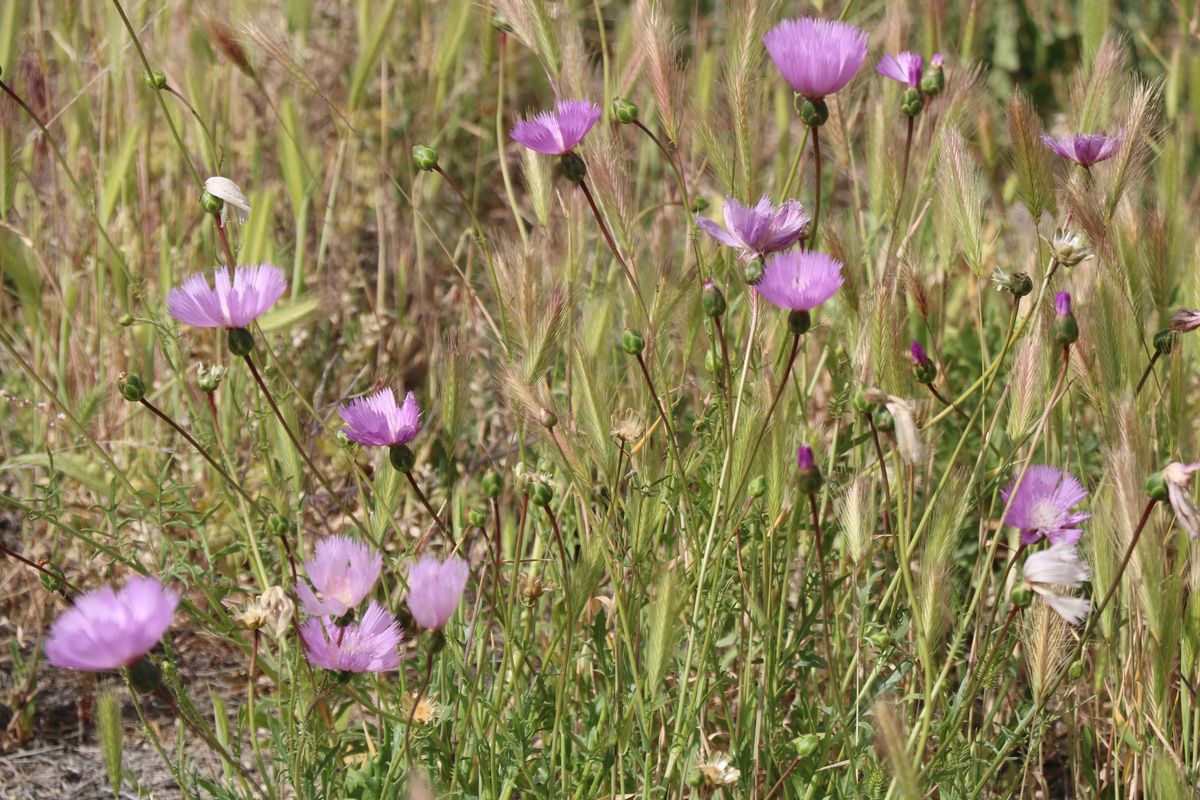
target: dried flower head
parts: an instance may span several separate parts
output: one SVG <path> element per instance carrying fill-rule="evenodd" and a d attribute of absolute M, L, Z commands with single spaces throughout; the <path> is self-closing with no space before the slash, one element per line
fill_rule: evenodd
<path fill-rule="evenodd" d="M 310 617 L 299 629 L 310 663 L 325 669 L 350 672 L 380 672 L 398 669 L 400 662 L 398 647 L 402 639 L 402 633 L 395 618 L 376 601 L 372 601 L 358 623 L 338 626 L 331 617 Z"/>
<path fill-rule="evenodd" d="M 645 433 L 645 423 L 641 414 L 636 410 L 627 408 L 613 413 L 611 419 L 611 435 L 613 439 L 626 445 L 639 441 Z"/>
<path fill-rule="evenodd" d="M 723 208 L 724 219 L 727 230 L 708 218 L 697 218 L 697 225 L 708 234 L 725 245 L 739 249 L 744 257 L 763 256 L 790 248 L 803 238 L 810 218 L 798 201 L 787 199 L 777 208 L 773 205 L 769 196 L 764 195 L 754 208 L 742 205 L 732 198 L 726 198 Z"/>
<path fill-rule="evenodd" d="M 394 446 L 405 445 L 415 437 L 419 430 L 420 409 L 413 393 L 408 393 L 403 404 L 397 404 L 391 388 L 386 388 L 370 397 L 360 397 L 339 408 L 339 414 L 346 424 L 341 430 L 348 439 L 366 446 Z"/>
<path fill-rule="evenodd" d="M 600 118 L 602 111 L 598 105 L 586 100 L 570 99 L 559 102 L 554 112 L 544 111 L 527 120 L 519 120 L 510 132 L 511 138 L 531 150 L 550 155 L 565 155 L 572 151 Z"/>
<path fill-rule="evenodd" d="M 1172 462 L 1163 469 L 1162 474 L 1165 481 L 1169 500 L 1180 526 L 1194 539 L 1200 537 L 1200 512 L 1190 499 L 1189 494 L 1191 480 L 1191 473 L 1200 470 L 1200 462 L 1189 464 L 1178 462 Z"/>
<path fill-rule="evenodd" d="M 1071 625 L 1076 625 L 1085 618 L 1090 607 L 1090 600 L 1058 592 L 1054 587 L 1060 586 L 1074 589 L 1090 579 L 1089 566 L 1081 558 L 1077 549 L 1073 544 L 1059 543 L 1029 556 L 1023 566 L 1024 582 L 1030 589 L 1043 597 L 1049 606 Z"/>
<path fill-rule="evenodd" d="M 224 202 L 221 211 L 221 223 L 225 224 L 228 213 L 228 206 L 233 205 L 237 210 L 238 223 L 244 224 L 248 219 L 251 209 L 251 204 L 237 185 L 232 181 L 223 177 L 215 176 L 207 179 L 204 184 L 204 191 Z"/>
<path fill-rule="evenodd" d="M 733 784 L 740 778 L 741 772 L 732 765 L 732 760 L 727 753 L 714 753 L 704 760 L 697 762 L 696 767 L 703 777 L 704 781 L 709 787 L 716 788 Z"/>
<path fill-rule="evenodd" d="M 1010 508 L 1004 520 L 1005 524 L 1021 529 L 1021 541 L 1025 544 L 1032 544 L 1045 537 L 1053 544 L 1075 544 L 1081 538 L 1082 530 L 1075 526 L 1092 515 L 1072 511 L 1073 507 L 1083 501 L 1088 495 L 1081 482 L 1068 472 L 1049 465 L 1030 466 L 1018 488 L 1016 479 L 1000 494 L 1001 498 Z"/>
<path fill-rule="evenodd" d="M 423 556 L 409 569 L 407 604 L 414 619 L 421 627 L 434 631 L 440 631 L 455 612 L 462 596 L 470 572 L 468 563 L 455 555 L 442 562 L 432 556 Z"/>
<path fill-rule="evenodd" d="M 879 73 L 893 80 L 906 84 L 910 88 L 918 88 L 921 82 L 922 76 L 923 58 L 919 55 L 906 51 L 897 55 L 887 54 L 883 57 L 876 68 Z"/>
<path fill-rule="evenodd" d="M 844 282 L 841 262 L 825 254 L 811 251 L 773 254 L 765 263 L 763 278 L 753 287 L 761 296 L 780 308 L 796 311 L 809 311 L 829 300 Z"/>
<path fill-rule="evenodd" d="M 1179 333 L 1190 332 L 1200 327 L 1200 310 L 1197 310 L 1184 307 L 1171 317 L 1168 327 L 1172 331 Z"/>
<path fill-rule="evenodd" d="M 1080 234 L 1067 232 L 1063 227 L 1057 227 L 1052 238 L 1040 237 L 1049 247 L 1052 257 L 1062 265 L 1066 267 L 1073 267 L 1094 255 L 1093 251 Z"/>
<path fill-rule="evenodd" d="M 1082 134 L 1077 133 L 1056 139 L 1048 135 L 1043 135 L 1042 140 L 1050 149 L 1060 156 L 1084 167 L 1088 167 L 1111 158 L 1116 152 L 1122 141 L 1122 134 L 1108 136 L 1102 133 Z"/>
<path fill-rule="evenodd" d="M 167 298 L 168 314 L 178 321 L 200 327 L 235 329 L 244 328 L 268 310 L 287 290 L 287 282 L 282 270 L 270 264 L 262 264 L 254 266 L 236 266 L 231 281 L 228 267 L 219 267 L 214 274 L 214 286 L 210 287 L 204 274 L 198 273 L 191 276 L 178 287 L 171 290 Z"/>
<path fill-rule="evenodd" d="M 155 645 L 169 627 L 180 598 L 177 593 L 164 587 L 158 580 L 148 577 L 136 577 L 129 580 L 121 590 L 115 592 L 110 585 L 88 592 L 76 598 L 73 606 L 58 617 L 51 627 L 44 649 L 48 661 L 54 666 L 85 671 L 104 671 L 133 666 Z"/>
<path fill-rule="evenodd" d="M 379 576 L 382 566 L 382 557 L 365 544 L 343 535 L 335 535 L 318 542 L 315 558 L 304 563 L 308 581 L 299 580 L 294 588 L 307 615 L 340 617 L 359 605 L 371 591 Z"/>
<path fill-rule="evenodd" d="M 844 22 L 804 17 L 784 21 L 763 35 L 764 44 L 772 60 L 796 93 L 811 101 L 817 101 L 844 88 L 858 71 L 867 55 L 867 34 L 859 28 Z"/>
<path fill-rule="evenodd" d="M 419 688 L 405 693 L 401 697 L 401 706 L 406 717 L 410 717 L 413 723 L 417 725 L 425 725 L 439 721 L 445 713 L 445 708 L 437 702 L 438 692 L 430 692 L 422 696 Z"/>
<path fill-rule="evenodd" d="M 555 587 L 541 578 L 536 576 L 529 576 L 524 573 L 518 573 L 518 585 L 522 596 L 526 602 L 532 603 L 548 592 L 554 591 Z"/>
<path fill-rule="evenodd" d="M 295 604 L 281 586 L 269 586 L 258 600 L 265 614 L 265 621 L 277 638 L 283 636 L 295 612 Z"/>

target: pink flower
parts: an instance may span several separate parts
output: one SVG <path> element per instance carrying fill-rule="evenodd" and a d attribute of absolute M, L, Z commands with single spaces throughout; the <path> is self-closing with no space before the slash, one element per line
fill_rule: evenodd
<path fill-rule="evenodd" d="M 282 295 L 288 286 L 282 269 L 269 264 L 235 267 L 232 282 L 227 267 L 217 268 L 214 275 L 214 287 L 210 287 L 203 273 L 194 274 L 169 292 L 167 299 L 168 312 L 175 320 L 200 327 L 235 329 L 244 328 L 268 310 Z"/>
<path fill-rule="evenodd" d="M 180 598 L 177 593 L 164 587 L 158 580 L 147 577 L 136 577 L 129 580 L 119 592 L 107 585 L 76 598 L 74 606 L 61 614 L 52 626 L 44 648 L 47 658 L 53 666 L 88 671 L 103 671 L 133 666 L 156 644 L 169 627 Z"/>
<path fill-rule="evenodd" d="M 452 556 L 443 563 L 431 556 L 423 556 L 410 568 L 407 581 L 409 588 L 406 602 L 415 621 L 423 628 L 435 631 L 440 630 L 455 613 L 469 576 L 469 564 L 456 556 Z"/>
<path fill-rule="evenodd" d="M 1060 292 L 1056 294 L 1055 302 L 1056 312 L 1057 316 L 1063 317 L 1071 315 L 1071 298 L 1069 292 Z"/>
<path fill-rule="evenodd" d="M 335 535 L 320 541 L 317 546 L 315 558 L 304 563 L 308 581 L 299 580 L 294 587 L 306 614 L 317 616 L 340 617 L 359 605 L 371 591 L 380 574 L 382 563 L 381 556 L 362 543 L 343 535 Z"/>
<path fill-rule="evenodd" d="M 1190 332 L 1200 327 L 1200 311 L 1183 307 L 1170 320 L 1168 326 L 1170 330 L 1179 333 Z"/>
<path fill-rule="evenodd" d="M 391 389 L 387 388 L 371 396 L 358 398 L 340 407 L 339 414 L 347 425 L 341 429 L 347 438 L 365 446 L 394 446 L 405 445 L 415 437 L 419 430 L 420 409 L 412 391 L 407 394 L 403 405 L 398 405 Z"/>
<path fill-rule="evenodd" d="M 737 248 L 748 256 L 754 255 L 761 256 L 790 248 L 804 236 L 809 217 L 799 202 L 794 200 L 786 200 L 776 209 L 765 194 L 754 208 L 743 206 L 732 198 L 726 198 L 723 208 L 724 219 L 728 232 L 711 220 L 704 218 L 697 219 L 698 226 L 711 236 L 726 245 Z"/>
<path fill-rule="evenodd" d="M 928 356 L 922 345 L 917 340 L 911 340 L 910 356 L 914 366 L 922 366 L 933 362 Z"/>
<path fill-rule="evenodd" d="M 911 88 L 918 88 L 921 82 L 923 61 L 922 56 L 906 51 L 896 55 L 886 54 L 877 66 L 877 72 L 889 78 L 906 84 Z"/>
<path fill-rule="evenodd" d="M 844 88 L 860 68 L 867 54 L 867 34 L 858 28 L 843 22 L 804 17 L 785 21 L 763 34 L 764 44 L 772 60 L 796 93 L 811 101 L 817 101 Z"/>
<path fill-rule="evenodd" d="M 564 155 L 572 151 L 600 118 L 602 112 L 599 106 L 587 100 L 570 99 L 559 102 L 555 112 L 542 112 L 530 119 L 518 121 L 509 133 L 512 139 L 534 151 L 550 155 Z"/>
<path fill-rule="evenodd" d="M 1045 536 L 1053 544 L 1075 544 L 1080 539 L 1082 531 L 1075 526 L 1092 515 L 1084 513 L 1073 513 L 1071 509 L 1089 495 L 1080 481 L 1070 474 L 1053 466 L 1040 465 L 1030 467 L 1013 497 L 1016 480 L 1000 493 L 1000 497 L 1010 507 L 1004 523 L 1021 529 L 1022 544 L 1033 544 Z"/>
<path fill-rule="evenodd" d="M 809 311 L 821 305 L 831 297 L 844 282 L 841 262 L 823 253 L 808 251 L 802 252 L 776 253 L 767 260 L 762 278 L 754 287 L 759 294 L 773 304 L 781 308 L 796 311 Z"/>
<path fill-rule="evenodd" d="M 314 665 L 330 670 L 353 672 L 380 672 L 398 669 L 400 662 L 398 647 L 402 639 L 402 633 L 395 618 L 377 602 L 372 601 L 358 623 L 341 626 L 336 625 L 331 617 L 311 617 L 300 626 L 300 635 L 305 647 L 308 659 Z"/>
<path fill-rule="evenodd" d="M 1122 133 L 1110 137 L 1100 133 L 1095 134 L 1077 134 L 1064 136 L 1060 139 L 1055 139 L 1046 134 L 1041 137 L 1043 142 L 1058 155 L 1085 167 L 1107 160 L 1114 155 L 1122 140 Z"/>

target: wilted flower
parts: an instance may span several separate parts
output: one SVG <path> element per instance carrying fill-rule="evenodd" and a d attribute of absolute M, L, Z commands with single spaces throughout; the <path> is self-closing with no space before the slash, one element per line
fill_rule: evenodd
<path fill-rule="evenodd" d="M 883 57 L 876 68 L 879 73 L 893 80 L 906 84 L 910 88 L 918 88 L 921 82 L 922 76 L 923 58 L 919 55 L 906 51 L 897 55 L 887 54 Z"/>
<path fill-rule="evenodd" d="M 1190 332 L 1200 327 L 1200 310 L 1196 310 L 1184 307 L 1179 310 L 1176 314 L 1172 316 L 1169 322 L 1169 330 L 1179 333 Z"/>
<path fill-rule="evenodd" d="M 409 443 L 418 434 L 420 409 L 413 393 L 409 391 L 402 406 L 398 404 L 391 389 L 387 388 L 369 397 L 360 397 L 339 408 L 339 414 L 347 425 L 340 430 L 351 440 L 366 446 L 397 446 Z"/>
<path fill-rule="evenodd" d="M 992 279 L 997 291 L 1008 291 L 1018 298 L 1028 295 L 1032 290 L 1032 281 L 1025 272 L 1017 272 L 1011 275 L 1007 275 L 1000 266 L 996 266 L 992 275 Z"/>
<path fill-rule="evenodd" d="M 438 721 L 444 714 L 445 708 L 436 702 L 438 692 L 431 692 L 425 695 L 421 695 L 420 690 L 416 689 L 405 693 L 401 697 L 401 706 L 404 714 L 411 719 L 414 724 L 423 725 Z"/>
<path fill-rule="evenodd" d="M 265 590 L 260 599 L 261 606 L 265 613 L 267 623 L 277 638 L 283 635 L 294 614 L 295 605 L 281 586 L 270 586 Z"/>
<path fill-rule="evenodd" d="M 191 276 L 178 287 L 171 290 L 167 298 L 168 312 L 172 318 L 193 326 L 233 329 L 244 328 L 268 310 L 287 290 L 287 282 L 282 270 L 270 264 L 236 267 L 231 281 L 228 267 L 216 268 L 214 275 L 214 286 L 210 287 L 204 274 L 198 273 Z"/>
<path fill-rule="evenodd" d="M 841 271 L 843 266 L 841 262 L 825 254 L 811 251 L 774 254 L 765 262 L 763 278 L 753 287 L 762 297 L 780 308 L 796 311 L 809 311 L 819 306 L 832 297 L 844 281 Z"/>
<path fill-rule="evenodd" d="M 697 218 L 697 225 L 708 234 L 722 243 L 740 250 L 745 257 L 763 256 L 790 248 L 803 238 L 810 218 L 798 201 L 787 199 L 776 209 L 769 196 L 764 195 L 755 207 L 751 208 L 742 205 L 732 198 L 726 198 L 723 208 L 724 219 L 728 232 L 708 218 Z"/>
<path fill-rule="evenodd" d="M 1165 481 L 1169 501 L 1182 528 L 1194 539 L 1200 537 L 1200 511 L 1192 502 L 1188 493 L 1191 481 L 1191 473 L 1200 469 L 1200 462 L 1189 464 L 1178 462 L 1172 462 L 1163 469 L 1162 474 Z"/>
<path fill-rule="evenodd" d="M 308 581 L 299 580 L 294 587 L 305 612 L 310 615 L 340 617 L 359 605 L 371 591 L 379 576 L 382 566 L 382 557 L 365 544 L 343 535 L 335 535 L 318 542 L 315 558 L 304 563 Z"/>
<path fill-rule="evenodd" d="M 407 604 L 414 619 L 421 627 L 434 631 L 440 631 L 453 615 L 459 603 L 469 576 L 469 565 L 461 558 L 453 555 L 444 562 L 439 562 L 434 556 L 423 556 L 409 569 Z"/>
<path fill-rule="evenodd" d="M 537 576 L 529 576 L 524 573 L 518 573 L 518 584 L 521 595 L 527 602 L 532 603 L 538 599 L 547 592 L 553 591 L 555 587 L 543 579 Z"/>
<path fill-rule="evenodd" d="M 400 662 L 398 647 L 403 636 L 396 619 L 376 601 L 372 601 L 358 624 L 337 626 L 332 617 L 311 617 L 300 627 L 300 635 L 311 663 L 324 669 L 351 672 L 380 672 L 398 669 Z"/>
<path fill-rule="evenodd" d="M 714 753 L 708 758 L 697 763 L 696 767 L 704 778 L 704 782 L 709 786 L 715 788 L 730 785 L 737 781 L 740 777 L 741 772 L 732 765 L 732 760 L 727 753 Z"/>
<path fill-rule="evenodd" d="M 216 391 L 225 377 L 228 371 L 226 367 L 218 365 L 205 366 L 202 361 L 197 364 L 197 384 L 200 389 L 206 393 L 210 394 Z"/>
<path fill-rule="evenodd" d="M 1085 499 L 1088 494 L 1080 481 L 1066 471 L 1047 465 L 1029 466 L 1021 485 L 1016 488 L 1016 478 L 999 496 L 1010 508 L 1004 520 L 1005 524 L 1021 529 L 1022 544 L 1033 544 L 1045 536 L 1053 544 L 1075 544 L 1081 536 L 1082 530 L 1075 526 L 1092 515 L 1084 513 L 1072 513 L 1072 508 Z"/>
<path fill-rule="evenodd" d="M 804 17 L 784 21 L 763 35 L 764 44 L 772 60 L 796 93 L 813 103 L 839 91 L 847 85 L 861 66 L 867 54 L 867 33 L 845 22 Z"/>
<path fill-rule="evenodd" d="M 226 223 L 229 204 L 237 209 L 238 222 L 243 224 L 247 221 L 251 210 L 251 204 L 237 185 L 232 181 L 223 177 L 216 176 L 206 179 L 204 186 L 204 191 L 223 202 L 221 210 L 221 224 Z"/>
<path fill-rule="evenodd" d="M 624 409 L 612 414 L 611 421 L 611 435 L 613 439 L 624 443 L 628 445 L 641 439 L 645 430 L 645 424 L 641 414 L 634 409 Z"/>
<path fill-rule="evenodd" d="M 1066 267 L 1073 267 L 1094 255 L 1092 249 L 1087 246 L 1081 235 L 1069 232 L 1059 226 L 1055 231 L 1052 238 L 1040 237 L 1048 246 L 1052 256 L 1056 261 Z"/>
<path fill-rule="evenodd" d="M 559 102 L 554 112 L 544 111 L 528 120 L 519 120 L 510 132 L 511 138 L 529 149 L 548 155 L 564 155 L 572 151 L 600 118 L 602 111 L 598 105 L 586 100 L 569 99 Z"/>
<path fill-rule="evenodd" d="M 1058 155 L 1084 167 L 1112 158 L 1121 142 L 1122 134 L 1110 136 L 1101 133 L 1089 134 L 1077 134 L 1056 139 L 1046 134 L 1041 137 L 1043 142 Z"/>
<path fill-rule="evenodd" d="M 121 590 L 115 592 L 110 585 L 88 592 L 76 598 L 73 606 L 61 614 L 52 625 L 44 649 L 49 663 L 58 667 L 87 671 L 103 671 L 134 666 L 155 645 L 169 627 L 180 598 L 177 593 L 164 587 L 158 580 L 148 577 L 136 577 L 129 580 Z"/>
<path fill-rule="evenodd" d="M 1051 587 L 1060 586 L 1075 589 L 1090 578 L 1089 566 L 1081 559 L 1077 549 L 1073 544 L 1059 543 L 1029 556 L 1023 566 L 1024 581 L 1029 588 L 1043 597 L 1049 606 L 1071 625 L 1077 624 L 1085 618 L 1090 606 L 1089 599 L 1063 594 Z"/>

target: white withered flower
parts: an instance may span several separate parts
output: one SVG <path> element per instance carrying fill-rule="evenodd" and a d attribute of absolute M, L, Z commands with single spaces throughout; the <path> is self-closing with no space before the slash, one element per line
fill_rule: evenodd
<path fill-rule="evenodd" d="M 1188 464 L 1173 461 L 1162 470 L 1162 475 L 1165 481 L 1169 502 L 1181 527 L 1194 539 L 1200 536 L 1200 512 L 1190 499 L 1189 492 L 1192 471 L 1200 470 L 1200 462 Z"/>
<path fill-rule="evenodd" d="M 732 760 L 727 753 L 714 753 L 709 758 L 697 763 L 696 767 L 703 777 L 705 783 L 709 786 L 715 788 L 732 784 L 740 778 L 741 771 L 732 766 Z"/>
<path fill-rule="evenodd" d="M 1029 588 L 1043 597 L 1049 606 L 1071 625 L 1076 625 L 1086 617 L 1090 607 L 1090 601 L 1086 598 L 1077 597 L 1060 592 L 1055 587 L 1077 588 L 1091 578 L 1088 564 L 1082 560 L 1076 547 L 1072 544 L 1057 544 L 1029 556 L 1023 566 L 1024 581 Z"/>
<path fill-rule="evenodd" d="M 248 219 L 251 209 L 250 202 L 234 182 L 224 177 L 215 176 L 205 180 L 204 189 L 211 195 L 225 202 L 221 210 L 221 218 L 222 224 L 226 223 L 228 212 L 228 206 L 232 205 L 238 209 L 237 215 L 239 223 L 244 224 Z"/>
<path fill-rule="evenodd" d="M 893 417 L 897 448 L 904 463 L 912 465 L 922 461 L 925 454 L 923 442 L 913 415 L 914 410 L 911 401 L 887 394 L 877 389 L 864 390 L 864 396 L 869 402 L 884 405 Z"/>

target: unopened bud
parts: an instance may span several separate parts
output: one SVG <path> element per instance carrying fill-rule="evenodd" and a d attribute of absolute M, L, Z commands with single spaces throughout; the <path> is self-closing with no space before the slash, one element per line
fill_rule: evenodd
<path fill-rule="evenodd" d="M 148 85 L 157 90 L 165 89 L 167 82 L 164 74 L 158 70 L 153 70 L 145 74 L 145 79 Z"/>
<path fill-rule="evenodd" d="M 901 96 L 900 106 L 903 113 L 909 117 L 915 117 L 920 113 L 924 105 L 924 96 L 919 88 L 907 88 Z"/>
<path fill-rule="evenodd" d="M 882 432 L 891 432 L 895 426 L 894 418 L 890 410 L 885 406 L 880 406 L 874 411 L 873 418 L 876 429 Z"/>
<path fill-rule="evenodd" d="M 1023 609 L 1028 608 L 1032 601 L 1034 592 L 1024 583 L 1020 583 L 1013 588 L 1010 594 L 1010 600 L 1015 607 Z"/>
<path fill-rule="evenodd" d="M 131 686 L 141 694 L 147 694 L 155 690 L 161 684 L 162 676 L 161 670 L 147 658 L 143 657 L 140 661 L 128 668 L 128 679 Z"/>
<path fill-rule="evenodd" d="M 1151 498 L 1159 502 L 1164 502 L 1168 501 L 1169 495 L 1166 479 L 1162 472 L 1156 472 L 1148 477 L 1145 482 L 1144 487 Z"/>
<path fill-rule="evenodd" d="M 922 346 L 914 339 L 911 344 L 910 354 L 913 364 L 914 376 L 919 383 L 930 384 L 935 380 L 938 371 L 937 366 L 928 356 Z"/>
<path fill-rule="evenodd" d="M 548 409 L 543 408 L 540 413 L 539 418 L 540 423 L 547 429 L 553 429 L 558 423 L 558 418 L 556 414 Z"/>
<path fill-rule="evenodd" d="M 1175 333 L 1169 329 L 1163 329 L 1154 335 L 1153 340 L 1154 347 L 1157 352 L 1164 355 L 1169 355 L 1173 349 Z"/>
<path fill-rule="evenodd" d="M 582 158 L 577 153 L 566 153 L 560 157 L 560 164 L 565 177 L 571 182 L 578 183 L 582 182 L 586 176 L 587 172 L 586 166 Z"/>
<path fill-rule="evenodd" d="M 881 628 L 868 635 L 867 638 L 877 650 L 881 650 L 887 647 L 891 644 L 892 638 L 890 634 L 887 630 Z"/>
<path fill-rule="evenodd" d="M 1071 680 L 1078 680 L 1083 676 L 1084 663 L 1082 659 L 1080 659 L 1072 663 L 1069 668 L 1068 673 Z"/>
<path fill-rule="evenodd" d="M 762 258 L 753 258 L 745 267 L 743 273 L 743 277 L 747 284 L 752 286 L 757 284 L 762 278 L 764 274 L 764 266 Z"/>
<path fill-rule="evenodd" d="M 706 351 L 705 360 L 705 369 L 710 373 L 715 375 L 724 369 L 724 360 L 719 350 L 715 346 L 710 348 Z"/>
<path fill-rule="evenodd" d="M 945 85 L 945 78 L 943 66 L 943 56 L 940 54 L 935 54 L 931 60 L 930 70 L 924 74 L 921 83 L 921 90 L 927 95 L 931 97 L 939 95 L 944 89 Z"/>
<path fill-rule="evenodd" d="M 1056 297 L 1055 342 L 1064 345 L 1070 345 L 1079 339 L 1079 328 L 1071 310 L 1071 301 L 1070 294 L 1066 292 L 1059 292 Z"/>
<path fill-rule="evenodd" d="M 479 509 L 471 509 L 468 513 L 468 524 L 473 527 L 483 528 L 487 521 L 487 517 L 486 513 Z"/>
<path fill-rule="evenodd" d="M 788 327 L 792 334 L 798 336 L 807 333 L 811 327 L 811 316 L 809 312 L 804 310 L 792 310 L 788 316 Z"/>
<path fill-rule="evenodd" d="M 228 343 L 230 352 L 237 357 L 246 357 L 254 350 L 254 338 L 252 333 L 246 328 L 237 328 L 229 330 L 228 335 Z"/>
<path fill-rule="evenodd" d="M 801 445 L 798 449 L 797 458 L 799 473 L 798 485 L 802 493 L 813 495 L 820 491 L 824 479 L 819 468 L 816 464 L 814 453 L 811 447 L 807 445 Z"/>
<path fill-rule="evenodd" d="M 710 280 L 705 283 L 702 293 L 701 302 L 702 307 L 707 316 L 713 318 L 717 318 L 723 315 L 728 307 L 724 296 L 718 287 Z"/>
<path fill-rule="evenodd" d="M 287 518 L 281 514 L 276 513 L 269 516 L 267 522 L 267 528 L 268 532 L 275 536 L 283 536 L 289 533 L 290 528 L 290 524 Z"/>
<path fill-rule="evenodd" d="M 708 201 L 702 196 L 698 196 L 692 200 L 691 209 L 693 213 L 699 213 L 705 211 L 709 206 Z"/>
<path fill-rule="evenodd" d="M 135 321 L 133 315 L 129 313 L 124 313 L 119 317 L 117 321 L 120 326 L 124 327 L 128 327 L 132 325 Z"/>
<path fill-rule="evenodd" d="M 481 482 L 484 495 L 491 499 L 498 498 L 502 492 L 503 486 L 503 479 L 496 471 L 488 471 L 483 477 Z"/>
<path fill-rule="evenodd" d="M 801 121 L 807 126 L 811 128 L 823 126 L 828 121 L 829 111 L 824 99 L 820 99 L 815 101 L 806 99 L 804 103 L 797 109 Z"/>
<path fill-rule="evenodd" d="M 393 467 L 398 471 L 405 473 L 410 472 L 415 465 L 415 455 L 408 446 L 402 444 L 389 447 L 389 460 Z"/>
<path fill-rule="evenodd" d="M 121 394 L 126 401 L 133 402 L 139 402 L 145 397 L 145 386 L 142 380 L 138 376 L 125 373 L 121 373 L 118 379 L 118 387 Z"/>
<path fill-rule="evenodd" d="M 754 498 L 760 497 L 766 492 L 767 486 L 766 478 L 762 475 L 758 475 L 749 482 L 747 490 L 749 495 Z"/>
<path fill-rule="evenodd" d="M 204 211 L 214 214 L 218 214 L 222 210 L 224 201 L 207 191 L 202 192 L 200 203 Z"/>
<path fill-rule="evenodd" d="M 549 506 L 553 498 L 553 490 L 551 486 L 543 482 L 535 482 L 530 489 L 530 499 L 535 505 L 544 507 Z"/>
<path fill-rule="evenodd" d="M 627 354 L 636 356 L 641 354 L 645 348 L 645 339 L 639 332 L 633 329 L 627 328 L 622 332 L 621 347 Z"/>
<path fill-rule="evenodd" d="M 816 752 L 820 744 L 820 738 L 815 734 L 805 734 L 793 740 L 793 744 L 799 757 L 804 758 L 809 756 Z"/>
<path fill-rule="evenodd" d="M 857 387 L 852 399 L 852 405 L 856 412 L 863 414 L 872 413 L 878 405 L 869 400 L 861 387 Z"/>
<path fill-rule="evenodd" d="M 412 153 L 415 165 L 421 170 L 426 171 L 434 171 L 438 166 L 438 154 L 436 150 L 430 147 L 420 144 L 412 146 Z"/>
<path fill-rule="evenodd" d="M 622 98 L 616 98 L 613 102 L 614 115 L 618 121 L 624 124 L 631 124 L 637 121 L 639 111 L 637 106 L 631 102 Z"/>

